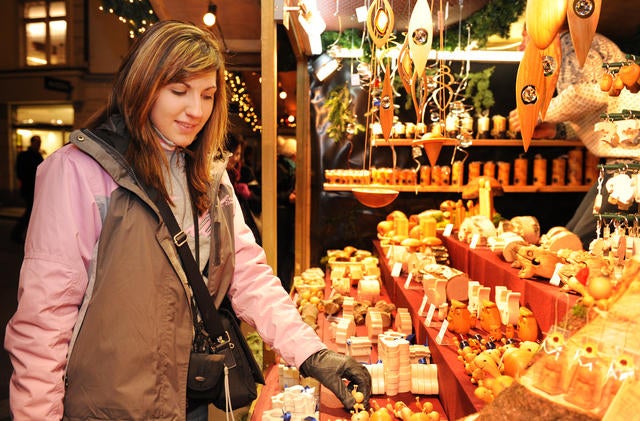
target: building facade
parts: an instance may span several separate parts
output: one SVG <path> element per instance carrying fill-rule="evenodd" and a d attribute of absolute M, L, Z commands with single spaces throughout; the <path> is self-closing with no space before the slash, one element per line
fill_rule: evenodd
<path fill-rule="evenodd" d="M 18 153 L 29 146 L 30 137 L 37 134 L 42 138 L 42 151 L 45 157 L 66 143 L 70 131 L 79 126 L 104 103 L 109 93 L 113 77 L 131 42 L 128 26 L 109 13 L 100 9 L 101 0 L 4 0 L 0 22 L 3 50 L 0 60 L 0 205 L 19 205 L 18 184 L 15 174 L 15 160 Z"/>

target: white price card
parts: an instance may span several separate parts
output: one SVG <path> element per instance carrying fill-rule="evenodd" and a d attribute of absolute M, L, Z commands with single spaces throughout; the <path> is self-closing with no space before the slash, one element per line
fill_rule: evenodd
<path fill-rule="evenodd" d="M 402 262 L 395 262 L 392 268 L 391 275 L 393 277 L 398 277 L 401 275 L 402 267 Z"/>
<path fill-rule="evenodd" d="M 443 236 L 447 237 L 451 235 L 453 230 L 453 224 L 447 224 L 444 229 L 443 234 Z"/>
<path fill-rule="evenodd" d="M 424 312 L 425 307 L 427 303 L 428 298 L 425 293 L 425 295 L 423 297 L 418 313 L 419 316 L 422 316 Z"/>
<path fill-rule="evenodd" d="M 391 256 L 393 251 L 393 245 L 390 245 L 388 248 L 386 255 L 386 258 L 389 259 L 390 259 Z"/>
<path fill-rule="evenodd" d="M 473 235 L 469 246 L 471 249 L 475 249 L 477 246 L 480 239 L 480 235 L 477 233 Z"/>
<path fill-rule="evenodd" d="M 437 344 L 440 345 L 441 345 L 444 338 L 444 336 L 447 330 L 448 324 L 448 320 L 445 319 L 443 322 L 438 334 L 435 339 Z"/>
<path fill-rule="evenodd" d="M 427 328 L 430 327 L 433 317 L 435 313 L 436 308 L 434 304 L 432 303 L 431 302 L 426 318 L 425 323 L 424 323 Z"/>
<path fill-rule="evenodd" d="M 561 278 L 559 274 L 564 264 L 560 263 L 557 263 L 555 267 L 554 272 L 552 276 L 549 281 L 550 284 L 556 286 L 560 286 L 561 280 Z"/>
<path fill-rule="evenodd" d="M 404 285 L 404 288 L 407 289 L 409 288 L 412 278 L 412 274 L 411 271 L 408 275 Z"/>

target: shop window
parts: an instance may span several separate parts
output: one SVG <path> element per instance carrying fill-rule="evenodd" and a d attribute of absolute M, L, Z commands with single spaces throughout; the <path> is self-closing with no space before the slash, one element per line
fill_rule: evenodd
<path fill-rule="evenodd" d="M 66 5 L 64 0 L 25 0 L 23 12 L 25 36 L 25 61 L 28 66 L 57 65 L 66 64 L 67 60 L 66 50 L 67 46 L 67 31 L 68 23 Z"/>
<path fill-rule="evenodd" d="M 74 120 L 74 110 L 72 104 L 43 104 L 39 105 L 16 105 L 11 108 L 12 122 L 12 136 L 14 148 L 16 154 L 28 147 L 32 135 L 39 135 L 43 141 L 41 146 L 44 157 L 47 156 L 68 142 L 68 138 L 73 126 Z"/>

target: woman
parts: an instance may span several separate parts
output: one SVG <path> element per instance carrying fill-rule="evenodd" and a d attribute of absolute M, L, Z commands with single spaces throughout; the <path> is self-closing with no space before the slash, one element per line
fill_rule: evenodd
<path fill-rule="evenodd" d="M 253 233 L 257 243 L 262 246 L 261 232 L 255 217 L 254 213 L 259 215 L 261 210 L 261 201 L 259 185 L 251 169 L 243 164 L 242 154 L 243 150 L 243 145 L 239 139 L 231 133 L 227 133 L 226 148 L 231 154 L 227 163 L 227 172 L 234 188 L 234 192 L 240 204 L 244 217 L 245 221 Z"/>
<path fill-rule="evenodd" d="M 71 143 L 52 154 L 38 170 L 33 214 L 25 245 L 25 257 L 21 271 L 17 310 L 7 326 L 5 344 L 14 368 L 10 386 L 11 411 L 15 420 L 155 419 L 160 420 L 207 419 L 207 403 L 187 401 L 186 376 L 194 338 L 192 295 L 170 234 L 146 191 L 154 188 L 170 205 L 204 274 L 208 273 L 208 287 L 216 306 L 227 296 L 238 316 L 253 327 L 284 359 L 332 390 L 348 409 L 355 403 L 340 378 L 349 378 L 368 399 L 371 380 L 365 368 L 348 357 L 327 350 L 314 331 L 300 319 L 297 310 L 270 269 L 244 220 L 225 170 L 227 153 L 223 152 L 227 123 L 227 101 L 222 53 L 211 34 L 188 24 L 166 20 L 153 26 L 136 41 L 120 67 L 106 107 L 89 121 L 86 129 L 72 133 Z"/>

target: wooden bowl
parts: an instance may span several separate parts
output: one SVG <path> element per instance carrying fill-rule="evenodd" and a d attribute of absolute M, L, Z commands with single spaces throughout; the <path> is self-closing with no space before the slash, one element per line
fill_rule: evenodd
<path fill-rule="evenodd" d="M 399 192 L 395 190 L 384 188 L 354 188 L 352 191 L 357 200 L 362 204 L 368 207 L 375 208 L 383 207 L 393 202 L 399 194 Z"/>

